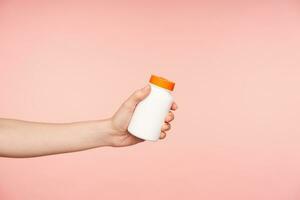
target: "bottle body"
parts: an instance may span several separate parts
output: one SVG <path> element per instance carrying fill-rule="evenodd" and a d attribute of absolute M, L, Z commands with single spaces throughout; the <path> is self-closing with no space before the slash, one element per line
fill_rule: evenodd
<path fill-rule="evenodd" d="M 171 107 L 173 102 L 173 98 L 170 91 L 150 83 L 151 91 L 149 95 L 142 101 L 137 105 L 134 112 L 127 130 L 133 135 L 139 138 L 146 140 L 155 141 L 159 139 L 161 128 L 164 123 L 166 117 Z"/>

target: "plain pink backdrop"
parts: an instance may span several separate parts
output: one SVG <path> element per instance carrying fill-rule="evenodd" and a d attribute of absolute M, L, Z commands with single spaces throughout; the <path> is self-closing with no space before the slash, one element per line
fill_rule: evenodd
<path fill-rule="evenodd" d="M 179 106 L 171 133 L 166 140 L 154 143 L 149 142 L 126 148 L 104 148 L 69 154 L 27 159 L 16 159 L 0 158 L 0 200 L 131 199 L 180 199 L 231 200 L 300 200 L 300 13 L 300 1 L 122 1 L 118 2 L 98 1 L 29 1 L 0 0 L 0 117 L 49 122 L 65 122 L 105 118 L 111 116 L 132 91 L 145 85 L 151 73 L 161 75 L 177 82 L 174 95 Z"/>

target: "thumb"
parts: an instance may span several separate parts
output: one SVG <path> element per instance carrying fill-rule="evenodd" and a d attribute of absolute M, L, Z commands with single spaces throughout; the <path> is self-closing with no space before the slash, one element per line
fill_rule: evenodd
<path fill-rule="evenodd" d="M 130 108 L 135 108 L 135 106 L 149 95 L 151 90 L 150 85 L 148 85 L 143 88 L 137 90 L 126 100 L 125 105 Z"/>

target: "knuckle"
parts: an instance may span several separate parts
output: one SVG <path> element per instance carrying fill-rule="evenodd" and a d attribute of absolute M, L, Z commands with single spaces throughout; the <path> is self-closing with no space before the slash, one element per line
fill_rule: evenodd
<path fill-rule="evenodd" d="M 171 125 L 169 124 L 166 125 L 166 130 L 170 130 L 171 129 Z"/>

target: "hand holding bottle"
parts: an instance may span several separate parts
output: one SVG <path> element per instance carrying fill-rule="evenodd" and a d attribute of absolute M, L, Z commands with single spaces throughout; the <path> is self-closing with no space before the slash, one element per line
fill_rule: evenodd
<path fill-rule="evenodd" d="M 117 132 L 113 134 L 112 140 L 112 146 L 126 146 L 135 144 L 144 141 L 144 140 L 137 137 L 128 132 L 128 127 L 132 116 L 134 112 L 137 105 L 142 101 L 150 94 L 151 90 L 151 89 L 150 85 L 147 85 L 147 86 L 134 92 L 122 105 L 114 115 L 111 119 L 112 125 Z M 166 132 L 170 130 L 171 126 L 170 122 L 174 119 L 174 115 L 172 111 L 169 111 L 168 115 L 165 117 L 163 125 L 161 127 L 160 137 L 158 138 L 162 139 L 166 137 Z M 171 110 L 175 111 L 178 107 L 176 103 L 172 102 L 171 106 Z"/>

